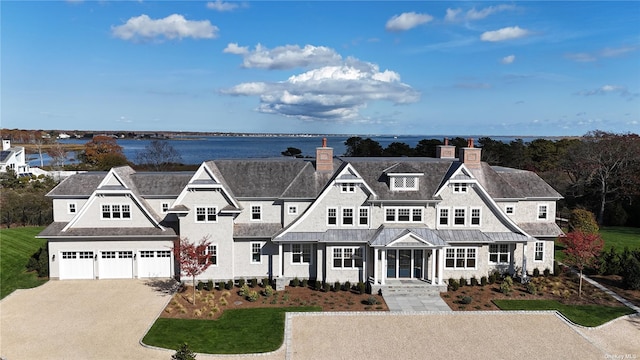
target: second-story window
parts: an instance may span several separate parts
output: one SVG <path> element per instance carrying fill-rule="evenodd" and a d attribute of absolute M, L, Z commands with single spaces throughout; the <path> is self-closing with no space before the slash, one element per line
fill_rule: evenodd
<path fill-rule="evenodd" d="M 109 204 L 105 204 L 101 206 L 102 211 L 101 213 L 103 219 L 130 219 L 131 217 L 130 205 L 126 204 L 112 204 L 114 205 Z"/>
<path fill-rule="evenodd" d="M 538 220 L 546 220 L 548 217 L 548 206 L 546 205 L 539 205 L 538 208 Z"/>
<path fill-rule="evenodd" d="M 368 225 L 369 209 L 367 208 L 359 208 L 359 220 L 358 225 Z"/>
<path fill-rule="evenodd" d="M 385 218 L 386 222 L 422 222 L 422 208 L 398 207 L 386 207 L 385 210 Z"/>
<path fill-rule="evenodd" d="M 472 208 L 471 211 L 471 217 L 470 222 L 472 226 L 480 226 L 481 222 L 481 209 L 479 208 Z"/>
<path fill-rule="evenodd" d="M 439 211 L 439 225 L 448 225 L 449 223 L 449 209 L 447 208 L 440 208 Z"/>
<path fill-rule="evenodd" d="M 217 208 L 215 207 L 196 207 L 196 222 L 216 222 L 217 220 Z"/>
<path fill-rule="evenodd" d="M 463 208 L 458 208 L 454 209 L 454 225 L 459 225 L 464 226 L 465 224 L 466 217 L 465 214 L 465 209 Z"/>
<path fill-rule="evenodd" d="M 261 205 L 252 205 L 251 208 L 251 220 L 256 221 L 262 220 L 261 219 L 261 209 L 262 209 Z"/>
<path fill-rule="evenodd" d="M 354 193 L 355 191 L 355 187 L 356 187 L 355 183 L 342 183 L 341 186 L 341 192 L 344 193 Z"/>
<path fill-rule="evenodd" d="M 337 225 L 337 208 L 327 208 L 327 225 Z"/>
<path fill-rule="evenodd" d="M 467 183 L 453 183 L 453 192 L 456 193 L 467 193 L 468 189 Z"/>
<path fill-rule="evenodd" d="M 354 213 L 353 215 L 354 210 L 351 208 L 343 208 L 342 211 L 342 224 L 345 225 L 353 225 L 354 223 Z"/>

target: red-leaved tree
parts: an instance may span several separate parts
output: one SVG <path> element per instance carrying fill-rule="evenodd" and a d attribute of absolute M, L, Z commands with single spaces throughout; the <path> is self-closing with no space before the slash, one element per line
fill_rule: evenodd
<path fill-rule="evenodd" d="M 181 274 L 192 278 L 193 290 L 193 302 L 195 306 L 195 278 L 206 270 L 211 265 L 210 256 L 207 252 L 207 249 L 210 244 L 209 237 L 205 235 L 198 243 L 194 243 L 188 240 L 188 238 L 181 238 L 178 247 L 174 247 L 174 257 L 179 260 Z"/>
<path fill-rule="evenodd" d="M 604 246 L 604 242 L 600 235 L 596 233 L 586 233 L 579 231 L 566 233 L 566 236 L 559 239 L 561 243 L 566 247 L 564 251 L 565 257 L 564 262 L 578 269 L 580 274 L 579 285 L 579 295 L 581 298 L 583 271 L 586 267 L 598 267 L 597 258 L 600 254 Z"/>

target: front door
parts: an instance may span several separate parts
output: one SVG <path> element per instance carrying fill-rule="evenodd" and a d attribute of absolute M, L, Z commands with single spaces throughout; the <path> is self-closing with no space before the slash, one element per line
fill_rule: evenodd
<path fill-rule="evenodd" d="M 387 250 L 386 255 L 387 253 L 387 278 L 396 278 L 396 251 L 394 250 Z"/>
<path fill-rule="evenodd" d="M 412 250 L 399 250 L 399 256 L 398 277 L 403 278 L 411 278 L 411 257 Z"/>

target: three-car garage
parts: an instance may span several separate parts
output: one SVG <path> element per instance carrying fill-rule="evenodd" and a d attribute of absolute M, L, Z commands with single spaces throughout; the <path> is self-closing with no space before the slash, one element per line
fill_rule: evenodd
<path fill-rule="evenodd" d="M 59 251 L 59 279 L 115 279 L 138 278 L 167 278 L 173 275 L 172 266 L 173 262 L 171 250 L 148 249 L 135 251 L 131 250 Z"/>

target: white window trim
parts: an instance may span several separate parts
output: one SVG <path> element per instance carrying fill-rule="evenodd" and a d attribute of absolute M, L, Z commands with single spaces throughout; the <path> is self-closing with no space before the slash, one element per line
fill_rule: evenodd
<path fill-rule="evenodd" d="M 470 184 L 465 182 L 452 182 L 452 193 L 457 194 L 465 194 L 469 192 Z"/>
<path fill-rule="evenodd" d="M 357 217 L 357 226 L 369 226 L 370 222 L 370 211 L 369 207 L 358 207 L 357 212 L 358 210 Z M 361 210 L 365 210 L 367 212 L 366 217 L 363 216 L 362 217 L 360 212 Z M 361 224 L 360 219 L 361 221 L 361 218 L 366 218 L 366 224 Z"/>
<path fill-rule="evenodd" d="M 488 249 L 487 247 L 488 259 L 488 263 L 492 265 L 507 265 L 511 263 L 511 246 L 510 244 L 489 244 Z M 500 246 L 502 245 L 507 245 L 507 249 L 506 254 L 507 254 L 507 258 L 506 262 L 500 262 L 500 255 L 504 253 L 500 250 Z M 491 247 L 493 245 L 494 245 L 498 247 L 497 252 L 496 252 L 492 254 L 497 254 L 497 262 L 491 261 L 491 254 L 492 256 Z"/>
<path fill-rule="evenodd" d="M 544 262 L 545 256 L 545 242 L 543 241 L 536 241 L 534 244 L 534 257 L 533 255 L 534 262 L 538 262 L 539 263 Z M 541 250 L 542 256 L 540 260 L 538 260 L 536 259 L 537 247 L 538 244 L 541 244 L 542 248 Z"/>
<path fill-rule="evenodd" d="M 482 225 L 482 208 L 480 207 L 471 207 L 469 210 L 469 226 L 472 227 L 481 227 Z M 479 222 L 478 224 L 473 224 L 472 221 L 474 217 L 473 216 L 473 212 L 474 210 L 478 210 L 479 214 L 478 216 Z"/>
<path fill-rule="evenodd" d="M 479 249 L 475 247 L 451 247 L 445 249 L 444 260 L 444 268 L 450 270 L 478 270 L 478 261 Z M 474 250 L 475 254 L 474 258 L 475 260 L 475 267 L 467 267 L 467 263 L 469 250 Z M 458 249 L 464 249 L 464 267 L 458 267 L 456 266 L 458 258 Z M 447 267 L 447 250 L 452 249 L 454 254 L 453 261 L 453 267 Z"/>
<path fill-rule="evenodd" d="M 210 261 L 211 265 L 209 266 L 217 267 L 219 262 L 218 260 L 219 258 L 219 248 L 217 243 L 212 243 L 207 247 L 206 252 L 208 256 L 210 254 L 209 247 L 211 247 L 211 246 L 215 248 L 216 256 L 216 262 L 214 263 Z"/>
<path fill-rule="evenodd" d="M 339 215 L 338 210 L 340 210 L 336 207 L 327 207 L 326 214 L 326 225 L 329 226 L 338 226 L 339 224 Z M 330 224 L 329 221 L 329 211 L 331 210 L 335 210 L 335 224 Z"/>
<path fill-rule="evenodd" d="M 308 243 L 299 243 L 297 244 L 290 244 L 290 248 L 289 249 L 291 254 L 290 261 L 290 265 L 308 265 L 312 263 L 313 263 L 313 249 L 312 244 Z M 294 262 L 294 245 L 299 245 L 300 247 L 300 257 L 301 261 L 299 262 Z M 304 257 L 305 247 L 308 247 L 309 253 L 309 262 L 304 262 Z"/>
<path fill-rule="evenodd" d="M 101 220 L 114 221 L 130 221 L 134 217 L 133 216 L 130 204 L 116 203 L 111 203 L 107 204 L 100 204 L 100 218 Z M 104 217 L 104 213 L 102 206 L 109 206 L 109 213 L 112 215 L 108 218 Z M 113 217 L 114 211 L 113 212 L 113 207 L 114 205 L 119 206 L 119 209 L 120 217 Z M 128 212 L 130 217 L 126 218 L 122 216 L 125 211 L 123 210 L 123 206 L 128 206 L 129 210 Z"/>
<path fill-rule="evenodd" d="M 412 206 L 414 207 L 406 206 L 388 206 L 383 208 L 384 210 L 384 222 L 389 223 L 420 223 L 424 222 L 424 215 L 425 213 L 424 208 L 420 207 Z M 409 221 L 402 221 L 398 220 L 399 218 L 399 209 L 409 209 Z M 421 212 L 420 221 L 413 221 L 414 210 L 419 208 Z M 391 221 L 387 219 L 387 209 L 394 209 L 394 220 Z"/>
<path fill-rule="evenodd" d="M 341 207 L 340 216 L 340 224 L 343 226 L 347 226 L 351 227 L 356 225 L 357 218 L 354 207 Z M 353 223 L 349 224 L 344 223 L 344 218 L 345 218 L 344 214 L 344 210 L 351 210 L 352 217 L 351 215 L 352 222 Z"/>
<path fill-rule="evenodd" d="M 364 256 L 365 258 L 364 252 L 364 248 L 359 246 L 336 246 L 331 249 L 331 269 L 342 270 L 353 270 L 360 269 L 365 267 Z M 355 258 L 352 258 L 352 267 L 345 267 L 344 264 L 345 256 L 344 258 L 345 253 L 345 249 L 352 249 L 353 257 L 356 253 L 356 249 L 360 249 L 362 260 L 362 267 L 355 266 Z M 336 249 L 341 249 L 341 264 L 344 266 L 338 267 L 334 266 L 335 255 L 334 250 Z"/>
<path fill-rule="evenodd" d="M 218 208 L 215 206 L 199 205 L 194 207 L 194 219 L 195 223 L 217 223 L 218 221 L 218 215 L 219 217 Z M 200 208 L 204 209 L 205 220 L 200 221 L 197 219 L 198 215 L 198 209 Z M 214 214 L 216 219 L 212 221 L 208 220 L 208 209 L 213 209 Z"/>
<path fill-rule="evenodd" d="M 403 175 L 389 175 L 390 183 L 390 190 L 395 191 L 415 191 L 419 190 L 419 176 Z M 414 186 L 409 188 L 406 184 L 408 178 L 413 178 L 414 182 Z M 402 186 L 396 186 L 396 179 L 402 179 Z"/>
<path fill-rule="evenodd" d="M 68 203 L 67 204 L 67 214 L 77 214 L 78 210 L 78 207 L 76 202 L 70 202 Z M 72 212 L 71 210 L 72 206 L 74 210 Z"/>
<path fill-rule="evenodd" d="M 250 242 L 250 264 L 260 264 L 262 263 L 262 259 L 263 251 L 262 253 L 263 243 L 261 242 Z M 253 254 L 254 256 L 254 245 L 258 245 L 259 247 L 259 261 L 254 261 Z"/>
<path fill-rule="evenodd" d="M 353 182 L 342 182 L 338 184 L 340 187 L 340 192 L 343 193 L 355 193 L 356 191 L 357 184 Z"/>
<path fill-rule="evenodd" d="M 298 206 L 296 205 L 288 205 L 287 208 L 287 214 L 290 215 L 297 215 L 298 213 Z"/>
<path fill-rule="evenodd" d="M 170 207 L 170 203 L 168 202 L 162 202 L 161 205 L 161 212 L 163 213 L 167 213 Z M 165 208 L 166 205 L 166 210 Z"/>
<path fill-rule="evenodd" d="M 253 204 L 251 205 L 250 206 L 250 221 L 254 221 L 257 222 L 262 221 L 262 213 L 263 215 L 262 209 L 262 205 L 260 204 Z M 257 211 L 258 219 L 254 219 L 254 208 L 255 208 L 259 211 Z"/>
<path fill-rule="evenodd" d="M 538 204 L 537 208 L 536 219 L 538 221 L 547 221 L 549 220 L 549 216 L 550 208 L 548 204 Z M 546 209 L 544 218 L 540 218 L 540 211 L 543 207 L 544 208 Z"/>
<path fill-rule="evenodd" d="M 466 227 L 468 224 L 468 212 L 466 207 L 453 207 L 452 211 L 451 212 L 451 217 L 452 221 L 450 226 L 457 227 Z M 455 214 L 456 210 L 463 210 L 464 212 L 464 223 L 462 224 L 456 224 L 456 216 Z"/>
<path fill-rule="evenodd" d="M 447 207 L 438 207 L 437 214 L 437 226 L 440 227 L 450 227 L 451 225 L 451 208 Z M 446 210 L 447 212 L 447 217 L 446 215 L 447 223 L 445 224 L 441 224 L 440 219 L 442 218 L 441 214 L 441 210 Z"/>

